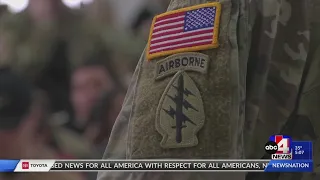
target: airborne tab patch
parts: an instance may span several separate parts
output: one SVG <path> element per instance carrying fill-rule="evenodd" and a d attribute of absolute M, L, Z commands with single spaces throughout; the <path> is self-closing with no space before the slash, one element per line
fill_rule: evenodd
<path fill-rule="evenodd" d="M 181 70 L 190 71 L 194 71 L 198 72 L 205 73 L 207 72 L 209 57 L 208 55 L 200 53 L 192 52 L 188 52 L 190 53 L 181 53 L 169 56 L 163 60 L 157 62 L 156 75 L 156 79 L 159 79 L 168 75 L 170 75 Z"/>
<path fill-rule="evenodd" d="M 219 23 L 221 11 L 221 4 L 217 2 L 212 3 L 208 3 L 185 8 L 180 9 L 164 13 L 159 15 L 154 18 L 150 31 L 149 39 L 146 54 L 148 61 L 154 58 L 177 53 L 191 51 L 196 51 L 214 48 L 218 47 L 218 37 Z"/>
<path fill-rule="evenodd" d="M 203 127 L 205 118 L 203 103 L 200 92 L 191 78 L 183 71 L 178 71 L 169 83 L 164 92 L 161 98 L 157 109 L 156 122 L 156 128 L 159 133 L 163 136 L 163 138 L 160 144 L 162 148 L 177 148 L 197 146 L 198 142 L 197 133 Z"/>

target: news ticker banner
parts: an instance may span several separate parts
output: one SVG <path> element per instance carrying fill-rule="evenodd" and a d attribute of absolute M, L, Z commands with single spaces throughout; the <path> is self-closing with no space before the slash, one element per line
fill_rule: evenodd
<path fill-rule="evenodd" d="M 146 171 L 159 172 L 181 171 L 196 172 L 210 172 L 214 171 L 218 172 L 223 171 L 243 171 L 248 172 L 252 171 L 269 172 L 313 172 L 313 160 L 35 160 L 33 159 L 25 160 L 0 160 L 0 172 L 45 172 L 80 171 L 84 172 L 89 171 L 116 171 L 141 172 Z"/>

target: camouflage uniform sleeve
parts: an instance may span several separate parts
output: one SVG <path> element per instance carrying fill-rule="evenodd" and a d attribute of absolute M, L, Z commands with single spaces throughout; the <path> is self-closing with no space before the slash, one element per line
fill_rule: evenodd
<path fill-rule="evenodd" d="M 244 98 L 243 93 L 244 81 L 239 79 L 240 75 L 244 79 L 244 69 L 240 70 L 239 56 L 246 57 L 245 53 L 239 54 L 238 44 L 243 45 L 241 51 L 246 52 L 246 18 L 246 4 L 244 0 L 216 0 L 221 6 L 216 26 L 219 31 L 215 36 L 219 43 L 219 47 L 207 48 L 191 52 L 187 51 L 158 56 L 149 61 L 147 54 L 150 55 L 150 50 L 148 45 L 139 62 L 135 72 L 123 106 L 114 126 L 104 155 L 104 159 L 186 159 L 211 159 L 215 158 L 232 159 L 243 158 L 242 149 L 242 127 L 244 116 L 240 111 L 244 107 L 240 100 Z M 244 173 L 143 173 L 103 172 L 98 174 L 98 180 L 147 180 L 151 179 L 158 180 L 163 179 L 172 180 L 176 179 L 193 180 L 204 180 L 229 178 L 235 180 L 244 180 Z M 172 0 L 167 11 L 176 10 L 182 8 L 207 3 L 207 0 Z M 196 68 L 193 62 L 200 57 L 205 64 Z M 239 21 L 244 23 L 240 36 L 237 29 Z M 187 71 L 180 67 L 178 63 L 180 57 L 180 65 L 185 64 Z M 177 96 L 182 100 L 177 103 Z M 176 62 L 175 66 L 168 65 Z M 240 10 L 243 14 L 240 19 Z"/>
<path fill-rule="evenodd" d="M 110 137 L 109 141 L 102 159 L 126 159 L 127 146 L 128 128 L 129 121 L 132 110 L 132 105 L 134 100 L 134 96 L 136 91 L 137 83 L 138 79 L 141 69 L 140 67 L 143 60 L 141 57 L 132 78 L 131 83 L 127 91 L 127 94 L 125 98 L 123 103 L 122 108 L 116 120 L 112 131 Z M 129 179 L 131 173 L 112 173 L 98 172 L 98 180 L 121 179 Z"/>
<path fill-rule="evenodd" d="M 51 55 L 55 53 L 53 47 L 54 49 L 54 40 L 57 36 L 55 35 L 56 31 L 52 28 L 48 28 L 48 30 L 33 27 L 28 18 L 27 12 L 22 12 L 17 14 L 13 14 L 9 13 L 0 19 L 0 66 L 8 66 L 16 72 L 25 76 L 29 79 L 33 80 L 38 78 L 39 74 L 45 67 L 45 65 L 50 61 Z"/>
<path fill-rule="evenodd" d="M 309 55 L 307 60 L 310 61 L 310 67 L 306 73 L 306 77 L 299 102 L 299 105 L 296 117 L 290 121 L 286 124 L 290 131 L 288 133 L 295 139 L 300 140 L 313 141 L 313 150 L 314 158 L 313 156 L 314 163 L 315 173 L 311 173 L 297 174 L 291 175 L 292 180 L 293 180 L 293 176 L 300 176 L 300 180 L 316 180 L 320 178 L 320 123 L 319 119 L 320 115 L 319 108 L 320 110 L 320 74 L 319 70 L 320 64 L 320 22 L 316 22 L 313 26 L 311 33 L 311 41 Z"/>
<path fill-rule="evenodd" d="M 245 130 L 246 156 L 249 158 L 261 158 L 264 153 L 264 145 L 270 135 L 279 133 L 283 125 L 294 110 L 298 92 L 301 83 L 301 79 L 305 65 L 310 41 L 310 27 L 308 19 L 308 10 L 310 7 L 310 1 L 301 0 L 293 1 L 285 0 L 281 3 L 276 0 L 253 0 L 250 4 L 250 10 L 251 42 L 251 48 L 248 56 L 246 86 L 246 109 Z"/>
<path fill-rule="evenodd" d="M 269 136 L 273 134 L 285 134 L 290 136 L 295 140 L 305 140 L 314 142 L 313 150 L 314 154 L 315 173 L 249 173 L 246 180 L 317 180 L 320 178 L 319 173 L 320 148 L 319 143 L 320 131 L 319 119 L 319 110 L 320 106 L 319 101 L 320 86 L 319 82 L 320 44 L 320 23 L 319 18 L 320 0 L 314 0 L 308 1 L 302 0 L 293 1 L 285 0 L 280 4 L 275 1 L 252 1 L 252 7 L 257 9 L 257 20 L 253 23 L 252 35 L 261 36 L 261 30 L 263 30 L 266 37 L 254 42 L 258 44 L 253 50 L 257 53 L 249 58 L 250 63 L 255 66 L 251 69 L 258 69 L 251 72 L 251 86 L 247 92 L 246 127 L 246 134 L 245 138 L 247 143 L 247 156 L 250 158 L 261 158 L 264 153 L 263 147 Z M 271 32 L 263 28 L 267 26 L 266 24 L 271 25 Z M 264 51 L 258 52 L 262 45 Z M 269 53 L 272 56 L 264 56 Z"/>
<path fill-rule="evenodd" d="M 319 70 L 320 64 L 320 19 L 319 21 L 320 13 L 320 0 L 315 0 L 312 4 L 312 15 L 310 18 L 311 25 L 310 28 L 310 42 L 308 55 L 306 65 L 304 72 L 303 82 L 301 84 L 300 89 L 301 93 L 297 102 L 297 111 L 294 118 L 290 119 L 285 125 L 287 131 L 286 133 L 290 135 L 295 139 L 299 140 L 312 141 L 313 143 L 313 147 L 314 173 L 302 173 L 296 174 L 296 173 L 288 175 L 291 179 L 289 180 L 316 180 L 320 178 L 320 120 L 319 122 L 320 113 L 319 108 L 320 110 L 320 74 Z M 284 176 L 280 176 L 279 180 L 283 180 L 287 177 L 283 175 Z"/>

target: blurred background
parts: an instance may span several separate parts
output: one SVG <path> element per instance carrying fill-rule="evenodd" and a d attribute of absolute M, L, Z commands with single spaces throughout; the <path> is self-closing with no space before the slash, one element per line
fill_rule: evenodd
<path fill-rule="evenodd" d="M 31 159 L 35 158 L 46 159 L 82 159 L 101 158 L 108 141 L 115 120 L 121 108 L 122 103 L 133 72 L 147 41 L 149 29 L 154 15 L 165 12 L 170 0 L 0 0 L 0 159 Z M 96 179 L 95 174 L 79 174 L 57 177 L 50 175 L 46 177 L 19 175 L 0 174 L 0 180 L 19 179 L 85 179 Z"/>

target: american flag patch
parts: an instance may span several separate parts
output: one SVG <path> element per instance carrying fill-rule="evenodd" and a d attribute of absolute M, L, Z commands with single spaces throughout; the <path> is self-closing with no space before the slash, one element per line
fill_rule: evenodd
<path fill-rule="evenodd" d="M 150 32 L 149 40 L 148 42 L 146 54 L 148 60 L 158 57 L 169 55 L 177 53 L 195 51 L 203 50 L 218 47 L 218 36 L 219 24 L 221 9 L 221 4 L 217 2 L 212 3 L 208 3 L 167 12 L 154 17 Z"/>

